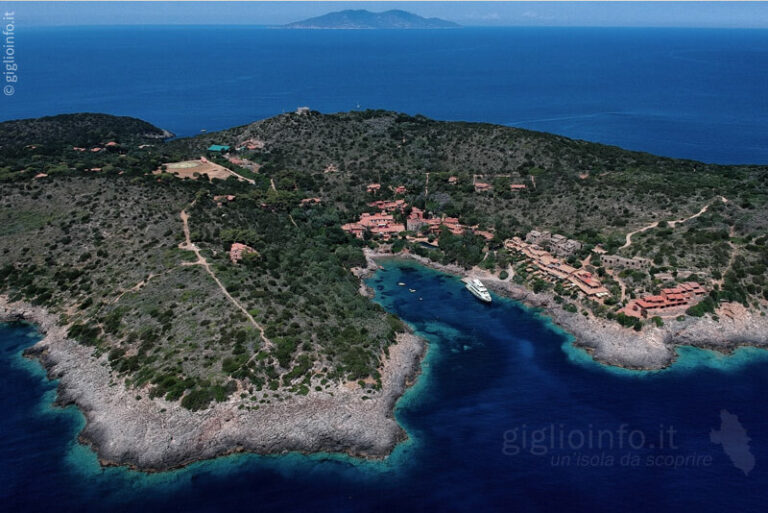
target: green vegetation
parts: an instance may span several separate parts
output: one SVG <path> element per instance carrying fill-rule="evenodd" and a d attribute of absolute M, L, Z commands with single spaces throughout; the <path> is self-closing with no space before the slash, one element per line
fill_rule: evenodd
<path fill-rule="evenodd" d="M 165 142 L 162 131 L 139 120 L 87 114 L 0 123 L 0 292 L 47 307 L 67 324 L 70 336 L 106 358 L 115 375 L 133 387 L 148 386 L 151 396 L 174 400 L 191 409 L 201 409 L 238 391 L 254 398 L 258 392 L 304 394 L 335 381 L 377 381 L 380 359 L 404 325 L 358 293 L 359 283 L 348 269 L 365 264 L 362 248 L 378 241 L 352 239 L 339 226 L 373 210 L 369 201 L 394 197 L 389 188 L 406 185 L 405 201 L 435 216 L 457 216 L 462 224 L 496 233 L 492 241 L 467 233 L 458 236 L 444 230 L 435 249 L 395 238 L 393 251 L 408 250 L 440 262 L 502 270 L 502 278 L 528 284 L 536 291 L 553 290 L 566 310 L 610 317 L 628 327 L 641 330 L 643 322 L 615 313 L 621 306 L 619 285 L 595 259 L 585 269 L 599 275 L 613 295 L 602 304 L 578 301 L 574 292 L 529 274 L 520 258 L 503 249 L 503 240 L 536 227 L 583 241 L 586 247 L 569 260 L 577 268 L 597 243 L 613 254 L 651 258 L 654 268 L 619 273 L 633 294 L 656 292 L 667 284 L 695 278 L 712 285 L 713 295 L 687 313 L 694 316 L 712 313 L 720 301 L 736 301 L 752 306 L 768 301 L 768 168 L 759 166 L 718 166 L 664 158 L 546 134 L 484 124 L 446 123 L 379 110 L 335 115 L 287 114 L 221 132 Z M 263 141 L 262 149 L 240 151 L 238 157 L 259 165 L 243 169 L 218 156 L 212 159 L 255 181 L 180 179 L 168 174 L 151 174 L 165 164 L 199 157 L 211 143 L 241 147 L 246 140 Z M 186 208 L 192 238 L 229 294 L 264 328 L 266 339 L 223 293 L 190 252 L 178 248 L 184 237 L 179 213 Z M 627 232 L 655 221 L 689 217 L 708 203 L 708 212 L 675 228 L 666 223 L 635 236 L 630 247 L 619 251 Z M 228 248 L 237 241 L 257 250 L 235 265 L 229 259 Z M 494 185 L 490 192 L 474 192 L 473 174 Z M 365 191 L 371 181 L 383 184 L 378 196 Z M 320 203 L 302 206 L 302 198 L 320 198 Z M 526 190 L 510 191 L 509 184 L 526 184 Z M 235 201 L 214 201 L 221 195 L 234 195 Z"/>

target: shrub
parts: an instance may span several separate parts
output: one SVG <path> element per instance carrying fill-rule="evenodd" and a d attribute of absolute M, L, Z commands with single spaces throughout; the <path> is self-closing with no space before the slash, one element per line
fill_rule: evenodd
<path fill-rule="evenodd" d="M 214 394 L 208 389 L 203 389 L 197 388 L 187 393 L 182 399 L 181 404 L 184 408 L 194 411 L 202 410 L 207 408 L 213 398 Z"/>
<path fill-rule="evenodd" d="M 714 301 L 711 297 L 707 297 L 701 301 L 697 304 L 687 309 L 686 312 L 688 315 L 696 317 L 701 317 L 708 313 L 714 313 L 715 311 L 716 305 Z"/>

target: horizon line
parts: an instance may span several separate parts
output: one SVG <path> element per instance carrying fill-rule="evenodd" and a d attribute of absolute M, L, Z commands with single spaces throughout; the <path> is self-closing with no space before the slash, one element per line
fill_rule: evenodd
<path fill-rule="evenodd" d="M 755 26 L 735 25 L 731 26 L 715 25 L 583 25 L 558 24 L 550 25 L 515 24 L 503 25 L 461 25 L 457 27 L 441 28 L 290 28 L 285 24 L 226 23 L 176 23 L 171 21 L 159 23 L 97 23 L 75 24 L 29 24 L 24 28 L 75 28 L 98 27 L 161 27 L 165 26 L 184 27 L 245 27 L 278 29 L 282 28 L 293 31 L 359 31 L 363 32 L 380 31 L 451 31 L 466 28 L 496 29 L 501 28 L 626 28 L 649 29 L 706 29 L 729 30 L 737 29 L 742 30 L 768 30 L 768 26 Z"/>

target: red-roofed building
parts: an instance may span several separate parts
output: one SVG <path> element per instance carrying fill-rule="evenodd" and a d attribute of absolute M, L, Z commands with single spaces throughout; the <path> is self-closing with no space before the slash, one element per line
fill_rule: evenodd
<path fill-rule="evenodd" d="M 681 284 L 676 287 L 663 289 L 659 295 L 648 295 L 631 301 L 621 310 L 625 315 L 638 318 L 674 316 L 684 313 L 687 308 L 696 304 L 708 293 L 700 284 L 693 282 L 687 282 Z"/>
<path fill-rule="evenodd" d="M 264 149 L 265 145 L 264 141 L 259 140 L 255 139 L 249 139 L 241 143 L 241 147 L 243 147 L 249 150 L 253 150 Z"/>
<path fill-rule="evenodd" d="M 460 235 L 464 233 L 464 227 L 459 223 L 459 219 L 454 217 L 446 217 L 442 219 L 441 224 L 447 228 L 452 234 L 456 235 Z"/>
<path fill-rule="evenodd" d="M 114 141 L 111 141 L 105 144 L 106 147 L 116 147 L 120 145 L 118 143 Z"/>
<path fill-rule="evenodd" d="M 404 200 L 400 199 L 393 201 L 389 201 L 381 200 L 372 202 L 367 205 L 377 208 L 382 211 L 390 212 L 399 211 L 403 211 L 407 205 Z"/>
<path fill-rule="evenodd" d="M 341 226 L 342 230 L 351 234 L 359 239 L 363 239 L 365 230 L 364 226 L 358 223 L 348 223 Z"/>
<path fill-rule="evenodd" d="M 450 176 L 448 179 L 448 183 L 451 185 L 455 185 L 458 181 L 458 177 L 454 176 Z"/>
<path fill-rule="evenodd" d="M 475 182 L 474 186 L 476 192 L 485 192 L 490 191 L 492 187 L 491 184 L 486 183 L 482 182 Z"/>
<path fill-rule="evenodd" d="M 367 192 L 372 193 L 378 192 L 382 186 L 378 183 L 372 183 L 367 185 Z"/>
<path fill-rule="evenodd" d="M 407 191 L 406 187 L 402 185 L 398 186 L 394 189 L 395 194 L 405 194 Z"/>
<path fill-rule="evenodd" d="M 510 184 L 510 190 L 513 191 L 518 191 L 523 190 L 527 188 L 525 184 Z"/>
<path fill-rule="evenodd" d="M 233 243 L 231 247 L 229 255 L 232 262 L 237 263 L 242 259 L 244 255 L 258 252 L 256 250 L 244 244 L 238 243 Z"/>
<path fill-rule="evenodd" d="M 301 205 L 304 206 L 308 205 L 321 203 L 321 198 L 315 197 L 311 198 L 305 198 L 300 201 Z"/>
<path fill-rule="evenodd" d="M 575 279 L 573 282 L 583 293 L 589 296 L 601 294 L 604 292 L 607 293 L 607 291 L 593 275 L 586 271 L 580 270 L 573 273 Z"/>

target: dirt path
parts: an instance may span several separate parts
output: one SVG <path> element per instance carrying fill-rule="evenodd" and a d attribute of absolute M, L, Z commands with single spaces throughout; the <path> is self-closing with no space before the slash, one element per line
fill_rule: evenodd
<path fill-rule="evenodd" d="M 175 267 L 159 274 L 150 273 L 146 279 L 139 282 L 132 287 L 121 292 L 117 298 L 113 302 L 113 304 L 117 303 L 125 294 L 132 292 L 137 292 L 144 287 L 153 279 L 167 274 L 171 272 L 177 268 Z"/>
<path fill-rule="evenodd" d="M 275 183 L 273 178 L 270 178 L 270 182 L 272 190 L 277 191 Z"/>
<path fill-rule="evenodd" d="M 619 250 L 624 249 L 630 246 L 632 242 L 632 236 L 657 227 L 660 221 L 656 221 L 648 225 L 637 230 L 630 232 L 626 235 L 626 240 L 624 245 L 619 248 Z M 710 204 L 706 204 L 700 211 L 686 218 L 670 221 L 666 224 L 673 228 L 677 225 L 684 223 L 700 216 L 706 212 L 710 206 Z M 719 196 L 723 203 L 727 203 L 729 201 L 723 196 Z"/>
<path fill-rule="evenodd" d="M 192 242 L 188 223 L 189 217 L 185 209 L 181 211 L 180 215 L 183 225 L 183 229 L 185 238 L 185 242 L 178 244 L 180 249 L 193 252 L 197 257 L 196 262 L 184 262 L 182 265 L 188 266 L 199 265 L 203 267 L 207 273 L 211 276 L 227 299 L 244 314 L 249 321 L 259 332 L 262 339 L 267 347 L 273 347 L 272 342 L 266 337 L 264 329 L 243 306 L 243 305 L 228 292 L 225 287 L 212 270 L 210 265 L 202 254 L 199 248 Z M 194 206 L 194 201 L 190 206 Z"/>
<path fill-rule="evenodd" d="M 248 178 L 233 171 L 228 169 L 229 168 L 224 168 L 228 170 L 230 174 L 240 180 L 243 180 L 251 184 L 251 185 L 255 185 L 255 180 L 250 178 Z"/>

